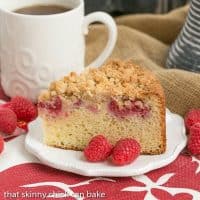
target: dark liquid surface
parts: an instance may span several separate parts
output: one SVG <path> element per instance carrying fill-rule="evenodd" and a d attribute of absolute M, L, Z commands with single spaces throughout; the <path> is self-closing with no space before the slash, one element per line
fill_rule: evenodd
<path fill-rule="evenodd" d="M 63 7 L 65 6 L 53 5 L 34 5 L 32 6 L 24 7 L 16 10 L 13 12 L 21 14 L 36 15 L 49 15 L 61 13 L 66 12 L 70 10 L 71 10 L 71 8 Z"/>

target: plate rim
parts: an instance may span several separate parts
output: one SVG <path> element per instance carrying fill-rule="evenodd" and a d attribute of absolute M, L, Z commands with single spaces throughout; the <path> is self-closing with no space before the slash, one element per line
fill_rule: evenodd
<path fill-rule="evenodd" d="M 167 109 L 166 111 L 166 115 L 171 118 L 173 117 L 178 118 L 182 121 L 182 129 L 181 134 L 180 132 L 182 138 L 181 142 L 174 147 L 175 148 L 173 152 L 166 158 L 156 162 L 152 162 L 147 164 L 144 168 L 138 169 L 134 172 L 130 172 L 130 168 L 129 170 L 123 170 L 123 174 L 119 174 L 119 172 L 113 172 L 112 175 L 109 171 L 99 170 L 98 168 L 98 171 L 90 170 L 89 168 L 86 170 L 78 168 L 76 165 L 71 165 L 63 166 L 64 165 L 58 166 L 61 164 L 56 164 L 55 161 L 49 160 L 42 151 L 37 151 L 33 146 L 30 141 L 31 141 L 31 134 L 27 134 L 26 138 L 25 139 L 25 147 L 27 151 L 37 157 L 41 162 L 41 163 L 59 170 L 65 171 L 77 174 L 84 176 L 93 177 L 101 176 L 108 177 L 127 177 L 140 175 L 165 166 L 171 163 L 177 158 L 179 154 L 186 145 L 187 143 L 186 128 L 185 130 L 184 122 L 183 118 L 179 115 L 171 112 Z M 38 119 L 32 123 L 31 122 L 31 126 L 32 126 L 40 120 Z M 115 166 L 113 167 L 122 168 L 126 168 L 126 166 Z M 38 142 L 40 145 L 44 146 L 45 144 Z M 150 155 L 140 155 L 143 156 L 152 156 Z M 53 148 L 55 147 L 51 147 L 45 146 L 48 148 Z M 71 150 L 64 150 L 65 151 L 73 151 Z M 62 150 L 64 149 L 59 149 L 61 150 L 64 151 Z M 89 163 L 92 164 L 94 163 Z"/>

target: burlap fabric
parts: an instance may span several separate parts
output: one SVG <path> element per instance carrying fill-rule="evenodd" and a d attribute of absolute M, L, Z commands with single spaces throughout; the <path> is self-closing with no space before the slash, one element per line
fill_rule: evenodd
<path fill-rule="evenodd" d="M 116 19 L 118 26 L 118 40 L 115 48 L 110 58 L 129 59 L 133 59 L 135 63 L 139 64 L 153 71 L 160 80 L 164 88 L 167 102 L 167 107 L 172 111 L 184 115 L 190 108 L 200 108 L 200 74 L 174 69 L 166 69 L 165 64 L 169 48 L 179 33 L 187 16 L 188 6 L 181 8 L 164 15 L 154 15 L 148 14 L 123 16 Z M 107 39 L 107 32 L 105 27 L 101 25 L 94 25 L 89 29 L 91 30 L 87 38 L 87 49 L 86 62 L 89 63 L 96 58 L 105 46 Z"/>

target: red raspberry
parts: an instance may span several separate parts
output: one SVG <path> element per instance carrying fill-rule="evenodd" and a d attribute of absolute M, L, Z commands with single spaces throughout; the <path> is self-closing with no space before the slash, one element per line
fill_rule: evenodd
<path fill-rule="evenodd" d="M 9 107 L 16 113 L 18 120 L 28 122 L 33 121 L 37 116 L 38 115 L 37 108 L 31 101 L 23 97 L 17 96 L 13 98 L 12 97 Z"/>
<path fill-rule="evenodd" d="M 121 108 L 115 100 L 112 100 L 108 105 L 109 111 L 115 115 L 117 117 L 123 118 L 130 115 L 137 115 L 143 117 L 147 116 L 150 110 L 150 108 L 141 101 L 137 100 L 136 101 L 132 101 L 131 100 L 130 105 L 123 105 Z"/>
<path fill-rule="evenodd" d="M 3 152 L 4 148 L 4 141 L 2 136 L 0 136 L 0 154 Z"/>
<path fill-rule="evenodd" d="M 17 126 L 17 117 L 16 115 L 11 109 L 7 108 L 0 108 L 0 131 L 4 133 L 11 134 L 14 132 Z"/>
<path fill-rule="evenodd" d="M 62 108 L 62 102 L 61 100 L 58 96 L 53 98 L 49 101 L 45 102 L 40 102 L 38 103 L 38 107 L 42 109 L 45 108 L 48 110 L 52 113 L 58 114 L 60 112 Z"/>
<path fill-rule="evenodd" d="M 190 129 L 190 133 L 188 141 L 188 143 L 187 147 L 190 152 L 194 155 L 200 155 L 200 123 L 197 123 L 193 125 Z"/>
<path fill-rule="evenodd" d="M 20 127 L 18 128 L 25 130 L 23 131 L 28 132 L 29 128 L 28 130 L 28 123 L 23 121 L 18 121 L 17 123 L 17 127 Z"/>
<path fill-rule="evenodd" d="M 186 115 L 185 118 L 185 125 L 188 130 L 190 129 L 190 127 L 194 125 L 194 124 L 199 122 L 200 124 L 200 109 L 194 109 L 190 110 Z"/>
<path fill-rule="evenodd" d="M 10 104 L 10 102 L 7 102 L 2 104 L 0 106 L 2 108 L 9 108 Z"/>
<path fill-rule="evenodd" d="M 93 137 L 91 141 L 90 141 L 88 145 L 84 150 L 84 154 L 88 161 L 93 162 L 103 161 L 110 156 L 112 150 L 112 146 L 103 135 L 98 135 L 94 137 Z"/>
<path fill-rule="evenodd" d="M 139 143 L 135 140 L 130 138 L 125 138 L 127 139 L 122 139 L 117 142 L 113 150 L 112 157 L 112 162 L 117 165 L 124 165 L 129 164 L 135 160 L 140 154 L 141 148 Z"/>

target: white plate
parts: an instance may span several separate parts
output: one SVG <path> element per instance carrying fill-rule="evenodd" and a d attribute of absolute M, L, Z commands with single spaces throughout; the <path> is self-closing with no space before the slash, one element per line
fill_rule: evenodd
<path fill-rule="evenodd" d="M 86 161 L 83 156 L 83 153 L 79 151 L 65 150 L 52 147 L 49 147 L 42 143 L 42 136 L 41 119 L 38 119 L 30 125 L 30 130 L 26 138 L 25 143 L 26 149 L 40 159 L 42 163 L 43 163 L 54 168 L 82 175 L 89 176 L 107 176 L 122 177 L 140 175 L 148 172 L 155 169 L 165 166 L 174 161 L 185 146 L 187 141 L 183 119 L 179 115 L 173 114 L 168 109 L 166 114 L 167 134 L 167 149 L 165 153 L 160 155 L 141 155 L 136 161 L 129 165 L 119 167 L 113 165 L 108 161 L 96 163 L 91 163 Z"/>

